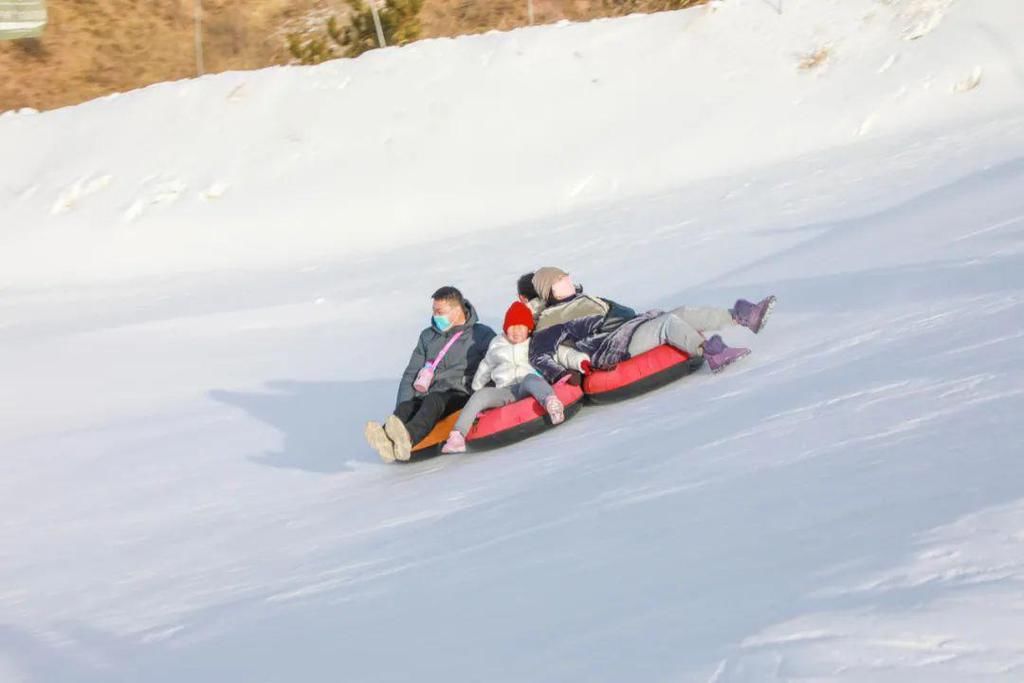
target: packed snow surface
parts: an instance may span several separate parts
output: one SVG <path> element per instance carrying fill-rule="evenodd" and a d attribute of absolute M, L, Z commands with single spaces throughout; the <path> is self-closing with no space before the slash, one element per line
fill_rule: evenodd
<path fill-rule="evenodd" d="M 218 75 L 157 86 L 48 113 L 5 112 L 0 123 L 0 682 L 445 681 L 951 682 L 1024 680 L 1024 42 L 1024 12 L 1015 0 L 731 0 L 679 12 L 430 41 L 321 65 Z M 506 449 L 398 466 L 381 463 L 360 437 L 364 420 L 384 418 L 436 286 L 457 284 L 496 328 L 520 273 L 541 265 L 564 266 L 590 291 L 642 309 L 731 302 L 775 293 L 781 302 L 762 335 L 729 329 L 726 339 L 755 353 L 719 376 L 704 372 L 625 404 L 587 409 L 561 427 Z"/>

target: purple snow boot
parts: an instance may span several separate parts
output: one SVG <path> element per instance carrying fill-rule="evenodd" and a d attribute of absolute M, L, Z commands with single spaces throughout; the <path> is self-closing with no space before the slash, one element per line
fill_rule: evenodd
<path fill-rule="evenodd" d="M 764 328 L 776 302 L 776 298 L 773 294 L 755 304 L 743 299 L 737 300 L 731 313 L 736 323 L 749 329 L 756 334 Z"/>
<path fill-rule="evenodd" d="M 704 346 L 704 355 L 709 367 L 713 373 L 719 372 L 727 366 L 751 353 L 750 349 L 735 347 L 728 347 L 724 342 L 720 336 L 716 334 L 705 341 Z"/>

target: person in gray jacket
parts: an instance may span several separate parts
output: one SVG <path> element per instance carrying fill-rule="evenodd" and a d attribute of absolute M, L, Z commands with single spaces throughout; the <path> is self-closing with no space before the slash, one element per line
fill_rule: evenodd
<path fill-rule="evenodd" d="M 445 286 L 433 293 L 433 313 L 430 326 L 422 331 L 400 382 L 394 413 L 383 424 L 368 422 L 364 433 L 368 442 L 386 462 L 410 460 L 412 447 L 426 436 L 440 420 L 463 407 L 469 398 L 472 380 L 495 334 L 491 328 L 480 323 L 474 308 L 455 287 Z"/>

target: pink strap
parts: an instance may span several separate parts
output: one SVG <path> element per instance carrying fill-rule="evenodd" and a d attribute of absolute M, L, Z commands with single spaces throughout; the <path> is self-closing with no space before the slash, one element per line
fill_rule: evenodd
<path fill-rule="evenodd" d="M 463 334 L 464 330 L 462 330 L 453 335 L 452 337 L 444 346 L 434 360 L 428 364 L 432 371 L 434 370 L 452 346 L 459 338 Z"/>

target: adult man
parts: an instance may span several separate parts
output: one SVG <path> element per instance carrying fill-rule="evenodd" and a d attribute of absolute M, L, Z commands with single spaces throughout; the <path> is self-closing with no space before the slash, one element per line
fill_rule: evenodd
<path fill-rule="evenodd" d="M 432 296 L 432 317 L 430 326 L 422 331 L 400 382 L 394 413 L 382 424 L 368 421 L 365 431 L 366 440 L 386 462 L 410 460 L 412 446 L 424 438 L 441 419 L 464 406 L 471 392 L 471 381 L 495 333 L 490 327 L 479 323 L 475 309 L 455 287 L 448 286 L 438 289 Z"/>

